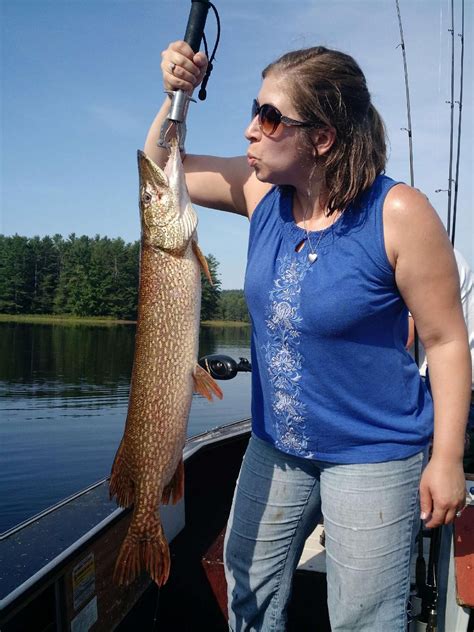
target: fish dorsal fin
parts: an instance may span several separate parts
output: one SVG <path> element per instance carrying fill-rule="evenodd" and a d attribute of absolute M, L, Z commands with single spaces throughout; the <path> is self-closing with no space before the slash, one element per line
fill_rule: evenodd
<path fill-rule="evenodd" d="M 192 247 L 193 251 L 197 258 L 203 272 L 211 285 L 213 287 L 213 282 L 208 265 L 207 261 L 204 255 L 200 249 L 195 238 L 192 241 Z"/>

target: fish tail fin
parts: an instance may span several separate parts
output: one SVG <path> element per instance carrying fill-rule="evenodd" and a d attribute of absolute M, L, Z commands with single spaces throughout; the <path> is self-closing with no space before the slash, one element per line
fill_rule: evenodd
<path fill-rule="evenodd" d="M 222 390 L 208 372 L 200 366 L 196 365 L 193 375 L 194 387 L 194 391 L 200 394 L 210 401 L 212 400 L 213 395 L 217 396 L 221 400 L 223 396 Z"/>
<path fill-rule="evenodd" d="M 114 460 L 111 473 L 109 485 L 109 495 L 111 499 L 116 496 L 118 504 L 123 507 L 127 507 L 133 504 L 135 496 L 135 489 L 133 480 L 129 474 L 125 459 L 123 453 L 123 448 L 124 444 L 122 440 Z"/>
<path fill-rule="evenodd" d="M 193 251 L 196 256 L 204 274 L 208 280 L 212 287 L 214 284 L 212 278 L 206 258 L 200 249 L 196 241 L 194 239 L 192 242 L 192 247 Z"/>
<path fill-rule="evenodd" d="M 136 579 L 142 570 L 146 570 L 157 585 L 162 586 L 168 579 L 170 568 L 170 554 L 168 544 L 165 537 L 160 519 L 157 515 L 153 514 L 139 520 L 134 515 L 127 534 L 122 544 L 116 563 L 113 577 L 115 582 L 121 585 L 128 585 Z M 146 522 L 146 532 L 140 525 Z"/>
<path fill-rule="evenodd" d="M 169 504 L 171 498 L 172 504 L 176 504 L 182 497 L 184 493 L 184 467 L 183 458 L 181 458 L 176 470 L 171 480 L 165 487 L 163 491 L 162 498 L 162 504 Z"/>

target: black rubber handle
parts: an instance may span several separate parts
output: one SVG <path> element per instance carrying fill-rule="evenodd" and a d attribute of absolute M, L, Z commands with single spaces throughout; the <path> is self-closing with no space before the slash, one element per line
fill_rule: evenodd
<path fill-rule="evenodd" d="M 240 362 L 238 364 L 232 357 L 222 354 L 210 354 L 199 359 L 198 363 L 203 368 L 215 379 L 224 380 L 232 379 L 239 372 L 251 372 L 251 364 L 246 358 L 240 358 Z"/>
<path fill-rule="evenodd" d="M 192 0 L 192 5 L 189 16 L 184 39 L 191 47 L 195 53 L 199 51 L 209 8 L 210 8 L 209 0 Z"/>

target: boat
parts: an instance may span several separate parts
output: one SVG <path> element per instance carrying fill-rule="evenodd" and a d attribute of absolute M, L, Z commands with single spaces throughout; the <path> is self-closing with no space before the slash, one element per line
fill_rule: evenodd
<path fill-rule="evenodd" d="M 188 439 L 184 448 L 185 496 L 177 505 L 161 507 L 161 514 L 171 553 L 171 573 L 168 581 L 160 590 L 144 572 L 130 586 L 117 586 L 111 580 L 116 557 L 131 517 L 131 509 L 118 508 L 109 498 L 108 479 L 104 479 L 0 535 L 0 628 L 2 632 L 91 631 L 96 632 L 150 630 L 177 632 L 227 631 L 226 590 L 222 556 L 223 540 L 235 483 L 250 434 L 251 420 L 245 419 L 206 432 Z M 432 537 L 439 530 L 422 531 L 424 561 L 428 555 L 428 581 L 424 585 L 425 594 L 429 594 L 430 567 L 437 571 L 431 580 L 436 587 L 436 599 L 422 601 L 415 595 L 421 591 L 413 585 L 413 593 L 410 632 L 428 631 L 436 615 L 438 632 L 468 632 L 474 630 L 474 504 L 470 504 L 452 526 L 443 528 L 439 538 Z M 326 600 L 325 557 L 322 524 L 308 540 L 295 575 L 289 614 L 288 632 L 307 630 L 330 632 Z M 466 482 L 472 503 L 474 499 L 474 475 L 466 474 Z M 413 583 L 416 572 L 413 565 Z"/>
<path fill-rule="evenodd" d="M 61 630 L 111 630 L 142 629 L 137 622 L 141 620 L 147 621 L 147 629 L 152 629 L 153 612 L 148 616 L 147 604 L 160 605 L 156 613 L 158 629 L 169 630 L 201 629 L 189 627 L 197 621 L 210 621 L 208 629 L 219 630 L 225 622 L 207 584 L 200 558 L 224 528 L 240 463 L 250 432 L 249 419 L 190 438 L 184 449 L 186 485 L 185 498 L 177 504 L 162 508 L 161 513 L 165 532 L 171 547 L 172 571 L 168 582 L 160 592 L 145 573 L 129 586 L 116 586 L 111 580 L 116 558 L 131 517 L 130 509 L 118 508 L 115 502 L 109 499 L 108 479 L 104 479 L 4 533 L 0 538 L 1 577 L 0 582 L 0 627 L 3 632 Z"/>

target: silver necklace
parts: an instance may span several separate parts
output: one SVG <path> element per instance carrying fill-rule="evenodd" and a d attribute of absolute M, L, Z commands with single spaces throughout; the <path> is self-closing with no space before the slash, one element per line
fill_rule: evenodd
<path fill-rule="evenodd" d="M 307 256 L 309 263 L 313 264 L 318 258 L 317 250 L 320 242 L 323 236 L 333 225 L 336 218 L 337 213 L 334 211 L 334 216 L 332 221 L 330 225 L 324 229 L 322 229 L 315 247 L 313 250 L 309 232 L 306 227 L 306 208 L 303 215 L 303 225 L 306 237 L 310 251 Z"/>

